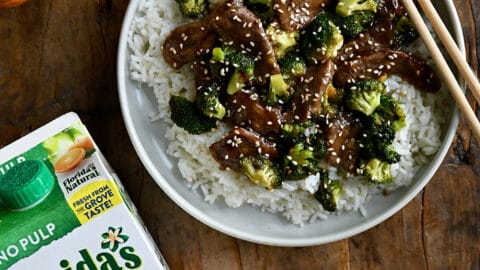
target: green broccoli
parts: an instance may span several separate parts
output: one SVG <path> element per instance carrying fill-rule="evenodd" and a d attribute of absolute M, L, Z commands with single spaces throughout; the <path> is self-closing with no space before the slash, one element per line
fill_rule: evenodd
<path fill-rule="evenodd" d="M 366 118 L 364 125 L 364 133 L 358 138 L 359 146 L 362 150 L 360 152 L 361 156 L 367 159 L 375 158 L 388 163 L 395 163 L 400 160 L 400 156 L 394 149 L 392 145 L 395 135 L 395 131 L 390 123 L 391 122 L 381 118 L 377 112 Z"/>
<path fill-rule="evenodd" d="M 368 136 L 368 139 L 373 141 L 377 144 L 391 144 L 393 141 L 395 137 L 395 131 L 391 125 L 387 122 L 383 122 L 380 124 L 370 123 L 365 127 L 366 131 L 365 132 L 367 138 Z M 367 121 L 371 122 L 371 119 Z"/>
<path fill-rule="evenodd" d="M 349 16 L 353 13 L 359 11 L 370 11 L 376 13 L 377 9 L 377 1 L 375 0 L 339 0 L 339 1 L 336 6 L 336 13 L 343 17 Z"/>
<path fill-rule="evenodd" d="M 258 185 L 266 188 L 270 190 L 281 187 L 282 179 L 276 164 L 265 156 L 261 155 L 259 156 L 246 156 L 240 159 L 240 163 L 243 173 L 254 183 Z"/>
<path fill-rule="evenodd" d="M 284 159 L 284 170 L 285 178 L 291 180 L 296 180 L 303 179 L 310 175 L 313 175 L 320 171 L 320 163 L 321 159 L 325 156 L 327 149 L 323 141 L 318 140 L 314 143 L 310 144 L 303 142 L 296 143 L 293 147 L 291 147 Z"/>
<path fill-rule="evenodd" d="M 270 80 L 269 89 L 266 98 L 266 103 L 269 105 L 283 104 L 288 101 L 293 93 L 292 89 L 289 84 L 287 84 L 284 80 L 281 73 L 270 76 Z"/>
<path fill-rule="evenodd" d="M 359 139 L 361 149 L 362 147 L 361 155 L 366 158 L 375 158 L 388 163 L 395 163 L 400 160 L 400 156 L 394 149 L 392 145 L 395 136 L 395 132 L 405 125 L 405 114 L 397 101 L 393 98 L 383 94 L 380 99 L 380 104 L 372 114 L 366 118 L 363 124 L 364 126 L 364 132 Z"/>
<path fill-rule="evenodd" d="M 255 63 L 254 58 L 244 52 L 235 50 L 233 47 L 226 46 L 222 47 L 217 47 L 213 48 L 211 62 L 216 63 L 222 63 L 226 66 L 221 68 L 220 73 L 221 76 L 230 76 L 227 88 L 227 94 L 233 94 L 244 87 L 248 81 L 252 79 L 254 75 L 254 71 Z M 234 70 L 232 74 L 228 72 L 230 65 Z"/>
<path fill-rule="evenodd" d="M 394 179 L 390 171 L 390 164 L 375 158 L 373 158 L 367 161 L 361 161 L 360 170 L 362 171 L 362 175 L 366 176 L 368 180 L 374 183 L 379 184 L 393 182 Z"/>
<path fill-rule="evenodd" d="M 406 115 L 403 110 L 398 101 L 392 97 L 386 95 L 382 95 L 380 99 L 380 104 L 377 108 L 372 115 L 372 118 L 376 120 L 377 125 L 379 122 L 386 121 L 390 122 L 394 130 L 397 131 L 404 127 L 406 124 Z"/>
<path fill-rule="evenodd" d="M 320 203 L 325 210 L 333 212 L 338 209 L 338 202 L 342 194 L 343 187 L 340 181 L 334 180 L 329 179 L 328 174 L 325 170 L 320 173 L 320 182 L 318 190 L 314 194 L 315 199 Z"/>
<path fill-rule="evenodd" d="M 343 46 L 343 37 L 339 29 L 330 18 L 330 14 L 322 12 L 317 16 L 305 30 L 301 32 L 300 41 L 299 40 L 300 47 L 307 61 L 315 63 L 319 61 L 334 57 L 337 55 L 337 51 Z"/>
<path fill-rule="evenodd" d="M 363 132 L 358 139 L 359 143 L 359 147 L 362 148 L 361 154 L 366 157 L 378 157 L 383 148 L 389 145 L 391 145 L 395 137 L 395 132 L 392 126 L 386 122 L 382 122 L 379 124 L 375 124 L 370 116 L 365 122 Z"/>
<path fill-rule="evenodd" d="M 375 18 L 375 13 L 371 11 L 357 11 L 348 16 L 342 18 L 341 29 L 342 33 L 345 37 L 352 38 L 365 31 L 370 27 L 373 22 Z"/>
<path fill-rule="evenodd" d="M 282 126 L 281 138 L 289 142 L 299 142 L 305 140 L 307 129 L 316 129 L 315 125 L 316 124 L 311 121 L 307 120 L 305 122 L 297 124 L 289 124 L 287 123 Z"/>
<path fill-rule="evenodd" d="M 263 21 L 265 21 L 272 17 L 274 14 L 273 5 L 272 0 L 246 0 L 245 2 L 245 6 L 254 13 Z"/>
<path fill-rule="evenodd" d="M 184 16 L 195 18 L 201 16 L 205 10 L 206 8 L 206 4 L 205 0 L 176 0 L 176 1 L 179 5 L 181 11 Z"/>
<path fill-rule="evenodd" d="M 401 157 L 396 151 L 391 144 L 379 144 L 378 146 L 377 155 L 379 159 L 386 162 L 390 164 L 399 162 Z"/>
<path fill-rule="evenodd" d="M 212 61 L 217 62 L 224 62 L 225 60 L 226 53 L 230 53 L 231 52 L 229 51 L 234 49 L 230 47 L 226 47 L 222 48 L 220 47 L 216 47 L 212 49 Z"/>
<path fill-rule="evenodd" d="M 287 53 L 283 58 L 279 60 L 279 64 L 281 68 L 282 74 L 286 80 L 290 81 L 301 76 L 305 74 L 306 70 L 306 64 L 305 60 L 299 53 L 295 52 L 291 52 Z"/>
<path fill-rule="evenodd" d="M 171 111 L 171 118 L 174 123 L 178 126 L 183 128 L 192 134 L 199 134 L 211 131 L 213 129 L 216 127 L 216 121 L 214 118 L 210 118 L 206 116 L 197 108 L 195 103 L 190 101 L 183 97 L 174 95 L 170 99 L 169 104 Z"/>
<path fill-rule="evenodd" d="M 220 103 L 219 96 L 221 87 L 216 81 L 208 85 L 200 86 L 197 90 L 196 103 L 198 107 L 203 113 L 205 115 L 211 118 L 221 119 L 226 115 L 226 110 L 224 106 Z"/>
<path fill-rule="evenodd" d="M 407 16 L 402 16 L 397 22 L 395 26 L 395 30 L 394 39 L 396 45 L 400 47 L 402 47 L 406 46 L 418 38 L 419 35 L 415 28 L 413 24 Z"/>
<path fill-rule="evenodd" d="M 253 72 L 254 65 L 254 61 L 253 57 L 242 51 L 238 51 L 234 48 L 230 46 L 224 46 L 222 47 L 217 47 L 213 48 L 212 53 L 212 60 L 222 62 L 227 65 L 231 65 L 245 72 Z"/>
<path fill-rule="evenodd" d="M 289 51 L 297 44 L 297 40 L 299 36 L 299 32 L 297 31 L 288 32 L 281 29 L 278 23 L 274 22 L 269 24 L 266 30 L 266 34 L 268 38 L 271 42 L 275 55 L 277 59 L 282 59 L 287 53 Z"/>
<path fill-rule="evenodd" d="M 385 84 L 379 81 L 369 78 L 364 80 L 359 81 L 352 85 L 347 93 L 345 99 L 346 105 L 349 109 L 361 112 L 367 116 L 373 113 L 380 104 L 381 96 L 386 90 Z"/>

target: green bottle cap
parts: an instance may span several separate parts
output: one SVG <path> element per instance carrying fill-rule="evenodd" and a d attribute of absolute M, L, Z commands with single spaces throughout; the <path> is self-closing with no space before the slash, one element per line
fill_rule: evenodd
<path fill-rule="evenodd" d="M 0 198 L 6 206 L 12 210 L 17 211 L 26 210 L 33 207 L 38 204 L 46 198 L 53 188 L 55 178 L 54 177 L 44 162 L 37 160 L 27 160 L 9 169 L 4 176 L 0 178 Z"/>

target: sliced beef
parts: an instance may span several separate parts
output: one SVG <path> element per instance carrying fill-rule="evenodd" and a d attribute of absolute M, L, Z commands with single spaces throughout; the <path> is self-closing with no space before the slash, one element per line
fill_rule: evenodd
<path fill-rule="evenodd" d="M 392 49 L 394 45 L 394 39 L 395 31 L 394 26 L 390 17 L 385 17 L 377 21 L 370 27 L 368 31 L 357 36 L 356 38 L 349 41 L 338 51 L 337 56 L 334 61 L 337 63 L 358 58 L 365 55 L 369 55 L 384 50 Z"/>
<path fill-rule="evenodd" d="M 173 30 L 166 39 L 163 45 L 163 55 L 166 62 L 176 69 L 191 61 L 200 55 L 208 53 L 215 43 L 218 38 L 216 32 L 210 29 L 208 20 L 202 20 L 182 25 Z"/>
<path fill-rule="evenodd" d="M 280 73 L 280 68 L 274 54 L 273 48 L 266 35 L 261 22 L 256 16 L 255 14 L 243 6 L 232 6 L 222 15 L 214 17 L 212 21 L 212 27 L 218 34 L 223 42 L 233 45 L 236 49 L 248 52 L 248 53 L 260 60 L 256 63 L 255 70 L 255 74 L 260 80 L 265 81 L 264 78 L 274 74 Z"/>
<path fill-rule="evenodd" d="M 194 79 L 196 88 L 201 87 L 199 86 L 205 85 L 212 81 L 212 77 L 205 61 L 203 60 L 197 60 L 193 62 L 192 67 L 192 71 L 194 74 Z"/>
<path fill-rule="evenodd" d="M 351 173 L 356 174 L 356 169 L 358 165 L 358 151 L 359 147 L 355 138 L 361 133 L 361 125 L 359 119 L 354 117 L 351 113 L 347 113 L 343 111 L 340 111 L 334 118 L 330 119 L 326 126 L 326 141 L 328 150 L 327 153 L 327 162 L 332 165 L 341 167 Z"/>
<path fill-rule="evenodd" d="M 179 68 L 201 55 L 209 53 L 219 38 L 217 34 L 212 28 L 212 20 L 224 13 L 228 6 L 232 6 L 232 3 L 228 3 L 218 6 L 206 16 L 200 20 L 185 24 L 178 27 L 171 32 L 164 42 L 162 49 L 164 58 L 168 64 L 175 68 Z"/>
<path fill-rule="evenodd" d="M 319 113 L 323 100 L 324 93 L 328 86 L 332 80 L 335 73 L 335 66 L 333 62 L 328 60 L 323 63 L 318 65 L 310 66 L 305 74 L 296 87 L 296 91 L 293 97 L 290 108 L 285 115 L 286 122 L 293 123 L 301 123 L 306 121 L 314 115 L 314 114 Z"/>
<path fill-rule="evenodd" d="M 244 156 L 254 156 L 260 154 L 264 155 L 272 159 L 276 159 L 279 155 L 275 143 L 269 141 L 256 132 L 250 131 L 240 127 L 236 127 L 228 133 L 220 140 L 209 147 L 211 153 L 215 160 L 219 163 L 222 170 L 229 169 L 236 171 L 240 171 L 240 159 Z"/>
<path fill-rule="evenodd" d="M 227 104 L 228 115 L 234 125 L 243 126 L 248 126 L 258 133 L 265 135 L 273 133 L 275 134 L 281 132 L 281 111 L 278 107 L 266 106 L 260 99 L 259 95 L 254 91 L 246 91 L 242 90 L 228 97 Z"/>
<path fill-rule="evenodd" d="M 277 15 L 278 16 L 281 28 L 286 31 L 293 31 L 302 29 L 306 27 L 316 16 L 319 12 L 325 9 L 329 5 L 334 1 L 330 0 L 273 0 L 273 4 L 274 10 Z"/>
<path fill-rule="evenodd" d="M 338 70 L 335 75 L 334 80 L 335 85 L 342 88 L 346 85 L 350 84 L 362 79 L 367 78 L 377 79 L 383 75 L 390 75 L 395 74 L 400 76 L 400 77 L 420 90 L 428 92 L 435 92 L 439 90 L 441 86 L 441 82 L 435 73 L 425 60 L 412 54 L 410 54 L 400 51 L 387 50 L 374 53 L 370 55 L 363 56 L 354 60 L 343 62 L 337 65 Z"/>
<path fill-rule="evenodd" d="M 400 17 L 406 15 L 407 13 L 406 9 L 403 6 L 399 0 L 380 0 L 379 2 L 378 0 L 377 12 L 377 16 L 384 17 L 391 17 L 398 16 Z"/>

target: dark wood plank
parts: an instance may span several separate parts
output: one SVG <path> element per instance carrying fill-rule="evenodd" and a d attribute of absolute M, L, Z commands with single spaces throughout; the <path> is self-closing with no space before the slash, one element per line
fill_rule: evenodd
<path fill-rule="evenodd" d="M 399 269 L 395 267 L 401 267 L 401 269 L 426 269 L 426 263 L 423 251 L 422 234 L 422 218 L 421 214 L 422 202 L 422 194 L 420 194 L 400 212 L 383 223 L 368 231 L 349 239 L 350 253 L 350 262 L 353 269 Z"/>
<path fill-rule="evenodd" d="M 154 238 L 172 269 L 480 269 L 480 218 L 479 145 L 472 137 L 467 125 L 462 121 L 457 132 L 457 136 L 444 162 L 426 189 L 401 211 L 383 223 L 368 231 L 348 239 L 320 246 L 300 248 L 281 248 L 254 244 L 233 238 L 216 231 L 199 222 L 187 214 L 165 195 L 146 172 L 135 153 L 123 124 L 118 101 L 115 74 L 117 42 L 122 20 L 128 0 L 75 1 L 69 0 L 31 1 L 17 8 L 0 10 L 0 106 L 0 147 L 5 145 L 67 111 L 76 111 L 86 124 L 100 147 L 122 180 Z M 455 0 L 466 39 L 467 58 L 474 67 L 478 66 L 478 45 L 480 41 L 480 9 L 475 0 Z M 472 104 L 474 99 L 468 94 Z"/>

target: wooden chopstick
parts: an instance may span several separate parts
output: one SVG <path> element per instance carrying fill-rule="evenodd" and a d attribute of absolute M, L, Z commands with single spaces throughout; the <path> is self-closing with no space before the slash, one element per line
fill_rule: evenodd
<path fill-rule="evenodd" d="M 415 5 L 412 0 L 401 0 L 409 15 L 411 20 L 419 33 L 437 66 L 441 77 L 449 90 L 457 105 L 464 116 L 478 141 L 480 141 L 480 124 L 476 116 L 464 94 L 457 80 L 447 63 Z M 429 19 L 438 36 L 444 43 L 452 59 L 457 66 L 459 70 L 460 75 L 465 78 L 475 98 L 480 102 L 480 86 L 476 77 L 469 67 L 461 53 L 446 29 L 445 25 L 440 20 L 435 10 L 431 5 L 430 0 L 418 0 L 423 10 Z"/>
<path fill-rule="evenodd" d="M 480 84 L 475 74 L 471 68 L 468 64 L 465 59 L 446 27 L 430 0 L 417 0 L 421 7 L 425 15 L 426 15 L 430 22 L 437 35 L 445 47 L 459 71 L 467 83 L 476 100 L 480 102 Z"/>

